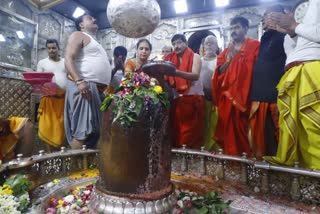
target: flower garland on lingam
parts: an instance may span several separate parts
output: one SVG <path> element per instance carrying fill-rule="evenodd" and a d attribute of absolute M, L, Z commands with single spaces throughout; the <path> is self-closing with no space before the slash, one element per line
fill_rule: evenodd
<path fill-rule="evenodd" d="M 124 127 L 129 127 L 132 123 L 137 121 L 139 116 L 144 109 L 147 110 L 151 105 L 155 105 L 160 104 L 166 108 L 170 107 L 169 106 L 168 94 L 163 91 L 162 87 L 156 84 L 157 81 L 149 76 L 143 72 L 127 72 L 121 81 L 119 87 L 116 88 L 114 94 L 108 94 L 105 98 L 100 109 L 102 112 L 108 109 L 111 109 L 115 116 L 114 115 L 113 123 L 117 121 Z"/>

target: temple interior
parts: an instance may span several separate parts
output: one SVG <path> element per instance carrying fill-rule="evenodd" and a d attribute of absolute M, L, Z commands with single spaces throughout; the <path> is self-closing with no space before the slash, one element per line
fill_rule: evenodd
<path fill-rule="evenodd" d="M 115 68 L 114 49 L 121 46 L 126 48 L 126 59 L 133 59 L 137 57 L 141 37 L 150 44 L 149 63 L 163 63 L 163 47 L 170 47 L 175 53 L 172 40 L 176 34 L 182 35 L 186 38 L 189 49 L 201 56 L 206 37 L 214 35 L 217 47 L 216 52 L 221 53 L 230 46 L 233 36 L 233 29 L 230 25 L 230 20 L 234 17 L 241 16 L 250 22 L 245 35 L 260 42 L 265 32 L 262 22 L 266 9 L 271 6 L 281 4 L 285 11 L 293 11 L 302 2 L 320 1 L 314 0 L 245 0 L 220 0 L 221 7 L 213 0 L 41 0 L 1 0 L 0 9 L 0 118 L 27 118 L 31 128 L 22 138 L 32 138 L 32 145 L 19 146 L 19 152 L 11 153 L 5 158 L 1 150 L 0 179 L 0 201 L 4 191 L 4 187 L 13 176 L 22 175 L 33 183 L 28 186 L 29 196 L 34 202 L 16 212 L 5 210 L 0 203 L 0 213 L 142 213 L 204 213 L 291 213 L 320 213 L 320 146 L 312 154 L 316 156 L 310 167 L 302 161 L 296 160 L 289 164 L 275 164 L 249 152 L 242 151 L 237 155 L 229 153 L 228 147 L 208 146 L 201 142 L 194 146 L 183 144 L 178 146 L 171 141 L 171 133 L 176 131 L 168 127 L 172 117 L 162 107 L 156 110 L 151 107 L 140 114 L 135 130 L 118 126 L 111 126 L 111 114 L 104 112 L 101 128 L 100 136 L 89 135 L 97 143 L 99 138 L 100 146 L 85 143 L 74 149 L 64 131 L 57 131 L 57 127 L 40 126 L 42 104 L 41 100 L 45 97 L 54 97 L 59 98 L 60 94 L 46 95 L 43 89 L 36 88 L 36 83 L 28 80 L 26 74 L 39 71 L 39 61 L 50 57 L 48 40 L 57 41 L 59 58 L 64 58 L 66 65 L 73 47 L 66 47 L 72 42 L 70 38 L 77 29 L 76 7 L 80 9 L 94 19 L 94 24 L 98 26 L 95 37 L 90 37 L 102 47 L 106 54 L 105 60 L 110 68 Z M 137 26 L 129 24 L 130 18 L 122 22 L 121 11 L 133 20 L 140 16 L 153 16 L 159 7 L 160 16 L 146 22 L 148 33 L 138 36 L 144 28 L 129 32 Z M 86 81 L 82 77 L 78 79 L 72 72 L 68 72 L 67 91 L 69 82 L 78 87 Z M 46 143 L 44 139 L 45 132 L 53 139 L 58 138 L 56 132 L 62 135 L 62 144 Z M 0 124 L 0 147 L 4 147 L 5 129 Z M 57 105 L 66 109 L 64 102 L 53 101 L 53 111 Z M 141 14 L 135 14 L 136 7 L 145 7 Z M 320 126 L 317 126 L 315 138 L 320 139 Z M 182 2 L 186 3 L 186 11 L 178 12 L 183 7 Z M 277 143 L 270 154 L 276 155 Z M 164 105 L 166 101 L 162 102 L 163 97 L 158 97 L 158 102 Z M 92 61 L 92 67 L 99 67 L 96 61 Z M 166 88 L 161 84 L 161 94 Z M 318 119 L 320 112 L 312 116 Z M 50 119 L 46 119 L 46 123 L 54 123 Z M 318 58 L 306 61 L 319 61 Z M 280 122 L 280 128 L 286 124 Z M 204 122 L 195 121 L 196 125 Z M 81 48 L 85 47 L 83 39 Z M 271 127 L 264 126 L 265 131 Z M 273 141 L 267 138 L 266 143 Z M 113 97 L 105 93 L 105 97 Z M 137 120 L 130 118 L 129 122 Z M 300 135 L 300 131 L 293 135 Z M 214 137 L 211 132 L 210 139 Z"/>

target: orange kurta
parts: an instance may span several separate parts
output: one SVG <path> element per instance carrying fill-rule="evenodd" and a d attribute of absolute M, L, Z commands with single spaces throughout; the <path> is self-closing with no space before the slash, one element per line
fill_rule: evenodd
<path fill-rule="evenodd" d="M 176 92 L 179 96 L 174 99 L 173 104 L 171 108 L 171 122 L 173 133 L 173 147 L 182 147 L 182 145 L 186 145 L 189 148 L 200 149 L 203 141 L 203 123 L 205 112 L 205 101 L 204 96 L 196 95 L 189 95 L 188 93 L 190 88 L 192 84 L 192 81 L 177 77 L 168 77 L 169 85 L 174 88 Z M 178 57 L 174 52 L 170 54 L 166 57 L 166 61 L 170 61 L 175 64 L 177 69 L 181 71 L 188 72 L 192 72 L 193 59 L 194 55 L 191 49 L 187 48 L 184 53 L 182 57 L 181 64 Z"/>
<path fill-rule="evenodd" d="M 219 113 L 215 136 L 216 140 L 224 150 L 224 153 L 230 155 L 240 155 L 245 151 L 250 157 L 251 153 L 248 138 L 249 116 L 250 106 L 249 97 L 252 75 L 254 63 L 258 54 L 259 42 L 248 37 L 244 42 L 238 53 L 233 58 L 225 72 L 219 75 L 219 68 L 225 63 L 228 52 L 228 47 L 218 56 L 217 62 L 217 66 L 213 80 L 213 97 L 217 105 Z"/>

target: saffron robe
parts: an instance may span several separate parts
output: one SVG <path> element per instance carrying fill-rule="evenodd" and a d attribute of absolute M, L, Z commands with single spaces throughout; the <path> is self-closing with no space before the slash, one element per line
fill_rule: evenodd
<path fill-rule="evenodd" d="M 234 57 L 227 68 L 223 73 L 219 74 L 219 68 L 226 62 L 229 49 L 227 48 L 218 56 L 216 69 L 212 84 L 215 86 L 212 90 L 214 100 L 217 105 L 219 114 L 218 115 L 218 121 L 216 129 L 215 138 L 219 145 L 224 149 L 224 153 L 230 155 L 236 155 L 240 156 L 244 151 L 251 157 L 251 151 L 248 139 L 249 114 L 250 108 L 249 96 L 251 84 L 254 63 L 258 55 L 259 43 L 258 41 L 247 37 L 244 42 L 239 51 Z"/>

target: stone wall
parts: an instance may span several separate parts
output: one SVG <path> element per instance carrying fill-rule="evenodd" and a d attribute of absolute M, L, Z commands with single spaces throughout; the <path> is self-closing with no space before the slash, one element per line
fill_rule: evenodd
<path fill-rule="evenodd" d="M 35 98 L 31 96 L 32 92 L 31 87 L 22 80 L 22 72 L 28 70 L 34 70 L 38 61 L 43 58 L 47 57 L 45 42 L 47 38 L 55 38 L 60 42 L 61 54 L 63 56 L 68 36 L 75 30 L 74 22 L 50 10 L 40 11 L 33 7 L 25 1 L 17 0 L 1 0 L 0 8 L 5 9 L 11 12 L 22 16 L 38 24 L 38 32 L 36 49 L 31 61 L 31 68 L 22 68 L 18 66 L 3 66 L 0 61 L 0 82 L 1 86 L 0 93 L 0 115 L 5 117 L 14 116 L 32 117 L 34 112 L 30 109 L 34 107 Z M 230 39 L 229 27 L 229 22 L 232 17 L 236 15 L 240 15 L 244 16 L 250 20 L 250 25 L 249 36 L 256 38 L 260 37 L 262 33 L 260 22 L 265 9 L 270 4 L 266 3 L 260 6 L 223 10 L 207 13 L 170 19 L 165 19 L 161 21 L 157 29 L 151 34 L 146 37 L 153 45 L 152 57 L 159 54 L 163 45 L 170 45 L 170 39 L 176 33 L 186 33 L 187 38 L 202 30 L 208 30 L 214 33 L 218 39 L 219 47 L 222 49 L 227 45 Z M 106 29 L 98 31 L 98 39 L 106 50 L 110 58 L 112 57 L 112 51 L 116 46 L 121 45 L 125 46 L 129 52 L 128 57 L 132 57 L 135 52 L 135 45 L 138 39 L 127 38 L 118 34 L 112 29 Z M 292 6 L 298 2 L 298 0 L 283 0 L 282 4 Z"/>
<path fill-rule="evenodd" d="M 151 34 L 145 37 L 145 38 L 149 39 L 153 46 L 152 57 L 161 53 L 161 48 L 165 45 L 170 45 L 170 40 L 173 35 L 177 33 L 186 33 L 186 37 L 189 38 L 195 33 L 204 30 L 208 30 L 212 32 L 217 36 L 219 46 L 222 50 L 227 45 L 230 40 L 229 22 L 232 17 L 239 15 L 246 17 L 250 22 L 250 28 L 248 34 L 248 36 L 258 39 L 261 37 L 262 33 L 261 19 L 266 8 L 275 3 L 260 3 L 263 5 L 257 6 L 215 11 L 210 13 L 205 13 L 171 19 L 167 19 L 161 20 L 157 29 Z M 132 57 L 135 52 L 135 46 L 138 39 L 127 38 L 118 34 L 112 29 L 106 29 L 104 30 L 100 30 L 98 34 L 98 38 L 110 57 L 112 56 L 112 51 L 116 46 L 121 45 L 127 48 L 129 53 L 127 57 Z M 289 8 L 294 6 L 299 0 L 284 0 L 280 3 Z"/>
<path fill-rule="evenodd" d="M 37 97 L 32 96 L 32 90 L 29 84 L 26 84 L 22 79 L 22 71 L 31 71 L 36 69 L 37 62 L 41 59 L 47 57 L 47 53 L 45 45 L 46 39 L 51 38 L 57 39 L 60 43 L 61 51 L 61 55 L 64 56 L 64 48 L 68 37 L 75 29 L 74 22 L 50 10 L 40 11 L 33 7 L 25 1 L 19 0 L 1 0 L 0 8 L 10 12 L 11 13 L 19 15 L 38 24 L 38 35 L 36 35 L 36 49 L 34 50 L 35 54 L 32 55 L 31 66 L 30 68 L 23 68 L 18 65 L 8 65 L 0 63 L 0 116 L 5 117 L 16 116 L 29 117 L 34 119 L 34 105 L 37 101 Z M 18 53 L 19 49 L 16 50 Z"/>

